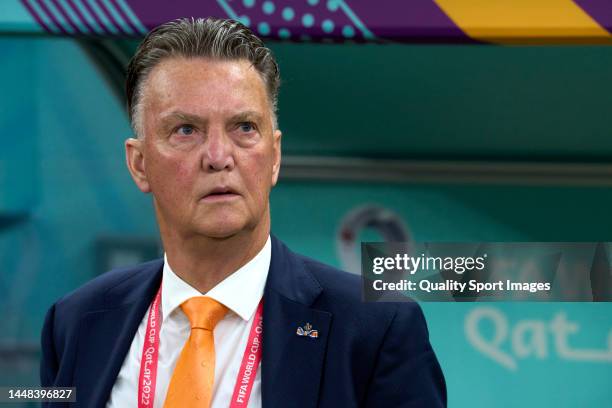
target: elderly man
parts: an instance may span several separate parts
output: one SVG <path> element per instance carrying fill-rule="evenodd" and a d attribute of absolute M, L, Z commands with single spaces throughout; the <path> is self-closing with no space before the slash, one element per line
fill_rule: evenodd
<path fill-rule="evenodd" d="M 55 303 L 48 312 L 42 335 L 41 383 L 45 386 L 76 386 L 77 406 L 82 407 L 415 407 L 446 406 L 446 393 L 443 375 L 430 344 L 423 314 L 416 303 L 361 303 L 359 278 L 294 253 L 270 233 L 269 192 L 278 180 L 281 161 L 281 136 L 275 113 L 280 76 L 272 52 L 245 26 L 229 19 L 182 20 L 167 23 L 153 30 L 140 45 L 129 66 L 126 85 L 129 112 L 136 138 L 125 141 L 127 165 L 135 184 L 143 193 L 151 193 L 165 253 L 164 259 L 106 273 Z"/>

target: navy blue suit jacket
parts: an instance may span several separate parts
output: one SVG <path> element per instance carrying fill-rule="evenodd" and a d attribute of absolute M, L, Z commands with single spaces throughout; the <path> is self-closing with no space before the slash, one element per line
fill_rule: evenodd
<path fill-rule="evenodd" d="M 429 341 L 425 320 L 418 303 L 362 303 L 360 278 L 291 252 L 280 240 L 272 237 L 271 263 L 264 292 L 262 376 L 262 407 L 423 407 L 432 408 L 446 406 L 446 391 L 444 377 Z M 135 267 L 120 269 L 103 274 L 55 303 L 48 312 L 42 333 L 41 386 L 76 386 L 77 402 L 70 407 L 101 407 L 105 405 L 136 331 L 160 284 L 164 260 L 156 260 Z M 319 338 L 296 336 L 296 329 L 307 323 L 318 330 Z"/>

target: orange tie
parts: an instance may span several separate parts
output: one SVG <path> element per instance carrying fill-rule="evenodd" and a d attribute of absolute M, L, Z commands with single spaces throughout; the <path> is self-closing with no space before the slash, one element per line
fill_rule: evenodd
<path fill-rule="evenodd" d="M 192 297 L 180 305 L 182 309 L 189 319 L 191 324 L 191 330 L 190 335 L 182 350 L 170 381 L 164 405 L 165 408 L 209 407 L 212 399 L 215 365 L 215 356 L 213 331 L 215 326 L 224 316 L 228 309 L 223 305 L 209 297 Z"/>

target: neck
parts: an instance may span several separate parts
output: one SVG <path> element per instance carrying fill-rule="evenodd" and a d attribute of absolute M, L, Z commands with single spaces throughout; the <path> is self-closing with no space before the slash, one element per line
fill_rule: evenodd
<path fill-rule="evenodd" d="M 260 228 L 256 228 L 251 231 L 243 231 L 230 237 L 220 238 L 202 237 L 182 239 L 174 234 L 165 233 L 161 227 L 162 239 L 168 262 L 174 273 L 187 283 L 204 294 L 255 257 L 265 245 L 269 234 L 269 221 Z"/>

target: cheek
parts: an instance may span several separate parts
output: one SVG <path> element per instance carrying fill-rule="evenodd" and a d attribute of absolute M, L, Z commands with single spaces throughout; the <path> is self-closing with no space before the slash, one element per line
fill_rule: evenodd
<path fill-rule="evenodd" d="M 242 170 L 243 178 L 245 185 L 251 196 L 258 201 L 263 201 L 268 199 L 269 191 L 271 187 L 272 161 L 272 155 L 267 152 L 262 151 L 246 155 L 241 159 L 244 164 Z"/>
<path fill-rule="evenodd" d="M 189 191 L 193 182 L 190 178 L 191 172 L 189 161 L 184 158 L 175 158 L 165 157 L 161 155 L 153 156 L 151 172 L 151 176 L 153 192 L 167 197 L 171 201 L 178 201 L 181 197 L 185 197 L 186 188 Z"/>
<path fill-rule="evenodd" d="M 177 181 L 186 180 L 189 178 L 191 171 L 191 167 L 188 162 L 189 161 L 183 160 L 179 160 L 171 163 L 173 174 L 176 174 Z"/>

